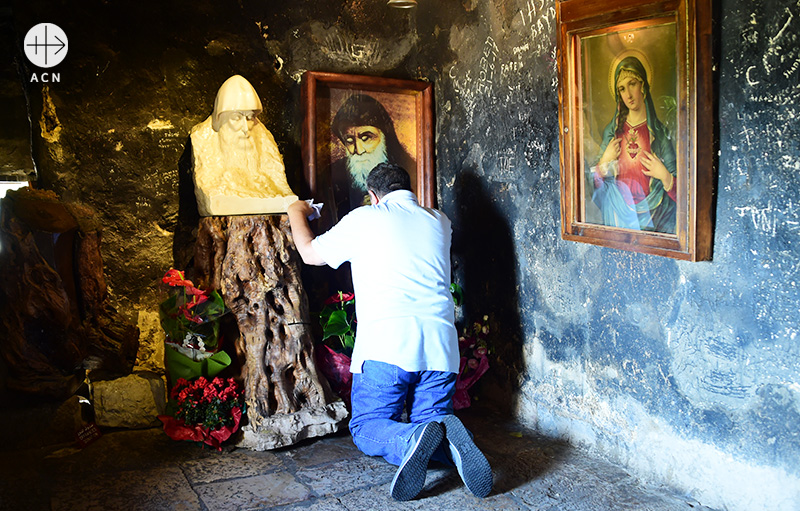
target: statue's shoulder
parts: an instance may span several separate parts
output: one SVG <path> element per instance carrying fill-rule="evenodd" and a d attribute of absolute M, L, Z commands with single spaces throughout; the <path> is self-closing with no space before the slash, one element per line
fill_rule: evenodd
<path fill-rule="evenodd" d="M 214 133 L 212 125 L 211 115 L 203 121 L 197 124 L 191 128 L 189 133 L 191 138 L 194 139 L 208 138 Z"/>

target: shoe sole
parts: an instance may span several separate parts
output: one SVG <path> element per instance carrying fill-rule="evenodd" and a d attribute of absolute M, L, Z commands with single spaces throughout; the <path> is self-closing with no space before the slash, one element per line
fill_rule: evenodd
<path fill-rule="evenodd" d="M 392 497 L 400 502 L 410 500 L 418 495 L 424 485 L 429 461 L 432 454 L 438 447 L 444 438 L 444 431 L 439 423 L 433 422 L 425 425 L 422 433 L 414 446 L 412 454 L 403 461 L 393 479 L 390 492 Z"/>
<path fill-rule="evenodd" d="M 451 455 L 461 477 L 468 489 L 476 496 L 482 498 L 488 496 L 492 489 L 493 481 L 491 467 L 483 454 L 474 443 L 469 433 L 459 419 L 454 416 L 447 416 L 442 422 L 445 428 L 445 435 Z"/>

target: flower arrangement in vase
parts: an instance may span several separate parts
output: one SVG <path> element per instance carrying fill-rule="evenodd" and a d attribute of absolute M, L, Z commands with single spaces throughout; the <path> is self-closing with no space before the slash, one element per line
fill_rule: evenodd
<path fill-rule="evenodd" d="M 355 294 L 339 291 L 324 301 L 324 307 L 320 314 L 320 323 L 323 328 L 322 342 L 316 352 L 317 362 L 335 392 L 348 403 L 352 379 L 349 367 L 354 344 L 357 321 L 355 315 Z M 481 322 L 474 322 L 469 327 L 464 327 L 458 340 L 460 356 L 460 363 L 453 403 L 454 409 L 462 409 L 471 406 L 470 390 L 489 369 L 488 355 L 492 351 L 488 338 L 490 332 L 488 315 L 484 315 Z M 454 282 L 449 288 L 456 306 L 463 304 L 463 289 Z"/>
<path fill-rule="evenodd" d="M 222 443 L 238 430 L 242 416 L 245 412 L 246 407 L 241 390 L 233 378 L 224 380 L 218 377 L 211 380 L 201 376 L 192 381 L 180 378 L 170 392 L 170 400 L 176 402 L 174 416 L 164 415 L 158 417 L 162 422 L 165 433 L 174 440 L 187 440 L 204 443 L 220 450 Z"/>
<path fill-rule="evenodd" d="M 336 351 L 351 357 L 355 342 L 356 323 L 355 312 L 355 294 L 339 291 L 325 300 L 323 309 L 320 313 L 320 323 L 323 328 L 323 335 L 322 342 Z"/>
<path fill-rule="evenodd" d="M 167 369 L 172 381 L 182 378 L 189 380 L 201 375 L 212 377 L 231 363 L 230 356 L 220 349 L 219 319 L 228 311 L 218 291 L 205 290 L 195 287 L 193 283 L 185 278 L 184 272 L 171 269 L 162 277 L 162 282 L 169 285 L 173 292 L 159 307 L 160 323 L 166 334 L 166 359 Z"/>
<path fill-rule="evenodd" d="M 456 390 L 453 397 L 453 403 L 454 409 L 462 409 L 471 406 L 469 390 L 489 369 L 488 355 L 490 351 L 490 346 L 488 342 L 488 335 L 490 331 L 488 315 L 484 315 L 481 322 L 475 322 L 470 326 L 464 328 L 459 338 L 460 365 L 456 383 Z"/>
<path fill-rule="evenodd" d="M 469 391 L 475 384 L 489 369 L 488 355 L 491 351 L 488 336 L 490 332 L 488 315 L 484 315 L 481 322 L 474 322 L 470 325 L 463 328 L 458 340 L 460 359 L 459 371 L 456 382 L 456 388 L 453 398 L 453 405 L 455 410 L 471 407 L 471 399 Z M 456 306 L 461 306 L 464 300 L 462 287 L 456 283 L 451 283 L 450 290 Z"/>
<path fill-rule="evenodd" d="M 349 405 L 352 376 L 350 372 L 350 362 L 355 342 L 356 321 L 355 314 L 355 297 L 353 293 L 346 293 L 339 291 L 324 301 L 324 306 L 320 314 L 320 323 L 323 328 L 323 338 L 316 351 L 316 358 L 321 371 L 331 385 L 333 391 L 338 395 Z"/>

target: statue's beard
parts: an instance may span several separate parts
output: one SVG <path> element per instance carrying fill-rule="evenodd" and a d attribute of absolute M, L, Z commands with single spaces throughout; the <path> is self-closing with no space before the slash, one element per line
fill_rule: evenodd
<path fill-rule="evenodd" d="M 219 132 L 219 146 L 221 159 L 223 164 L 223 168 L 230 169 L 254 170 L 259 169 L 260 163 L 259 151 L 253 133 L 249 136 L 244 136 L 239 132 L 234 132 L 231 130 L 221 129 Z"/>
<path fill-rule="evenodd" d="M 378 145 L 372 152 L 359 155 L 348 155 L 347 160 L 347 168 L 353 180 L 353 184 L 366 194 L 367 188 L 366 182 L 367 177 L 371 170 L 380 163 L 386 163 L 388 160 L 385 137 L 383 138 Z"/>

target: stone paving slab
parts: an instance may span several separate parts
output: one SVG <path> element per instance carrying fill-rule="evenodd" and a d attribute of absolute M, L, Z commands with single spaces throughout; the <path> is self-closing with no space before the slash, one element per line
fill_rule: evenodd
<path fill-rule="evenodd" d="M 294 447 L 282 450 L 277 453 L 286 460 L 293 462 L 295 466 L 302 468 L 363 456 L 352 441 L 349 433 L 345 436 L 340 434 L 338 435 L 314 441 L 305 442 Z"/>
<path fill-rule="evenodd" d="M 180 466 L 191 484 L 197 484 L 208 483 L 222 480 L 256 476 L 276 469 L 284 465 L 278 456 L 269 452 L 259 452 L 243 450 L 237 450 L 226 454 L 181 462 Z"/>
<path fill-rule="evenodd" d="M 712 511 L 665 489 L 642 484 L 623 469 L 561 442 L 520 429 L 520 425 L 472 412 L 462 416 L 493 468 L 494 489 L 487 499 L 477 499 L 465 488 L 455 468 L 433 463 L 420 496 L 409 502 L 395 502 L 388 493 L 396 468 L 380 458 L 368 457 L 359 452 L 346 432 L 303 441 L 294 446 L 265 452 L 228 447 L 221 452 L 192 443 L 171 441 L 160 429 L 106 432 L 99 440 L 82 450 L 70 444 L 0 453 L 0 511 L 13 510 L 133 510 L 230 511 L 238 510 L 323 511 L 404 510 L 613 511 Z"/>
<path fill-rule="evenodd" d="M 295 504 L 273 508 L 276 511 L 351 511 L 346 507 L 345 507 L 337 497 L 325 497 L 327 498 L 312 499 Z M 381 509 L 369 507 L 363 509 Z"/>
<path fill-rule="evenodd" d="M 493 494 L 483 500 L 474 496 L 463 485 L 460 478 L 456 475 L 457 482 L 451 478 L 445 478 L 432 482 L 427 479 L 424 489 L 416 499 L 406 502 L 399 502 L 391 498 L 389 494 L 389 484 L 362 489 L 342 495 L 338 498 L 348 510 L 378 509 L 382 511 L 432 509 L 438 511 L 492 510 L 529 511 L 527 507 L 519 505 L 510 495 L 498 494 Z"/>
<path fill-rule="evenodd" d="M 149 510 L 186 511 L 202 509 L 198 495 L 192 489 L 179 467 L 162 468 L 107 474 L 96 474 L 85 480 L 64 479 L 54 488 L 51 500 L 52 511 L 109 510 L 145 511 Z M 17 509 L 31 509 L 26 506 Z"/>
<path fill-rule="evenodd" d="M 341 461 L 321 466 L 299 469 L 296 476 L 306 484 L 319 496 L 338 495 L 365 487 L 390 483 L 397 469 L 380 458 L 370 457 L 363 455 L 356 458 Z"/>
<path fill-rule="evenodd" d="M 511 496 L 502 494 L 490 496 L 484 499 L 477 498 L 462 486 L 453 490 L 450 485 L 443 488 L 428 484 L 418 498 L 407 502 L 399 502 L 392 499 L 389 494 L 389 484 L 351 492 L 340 497 L 342 504 L 349 510 L 379 510 L 383 511 L 408 510 L 462 511 L 471 510 L 488 510 L 529 511 L 530 508 L 518 504 Z"/>
<path fill-rule="evenodd" d="M 293 474 L 283 471 L 278 471 L 263 475 L 234 479 L 195 486 L 195 489 L 209 511 L 233 511 L 268 508 L 305 500 L 311 495 L 309 489 L 298 481 Z"/>

